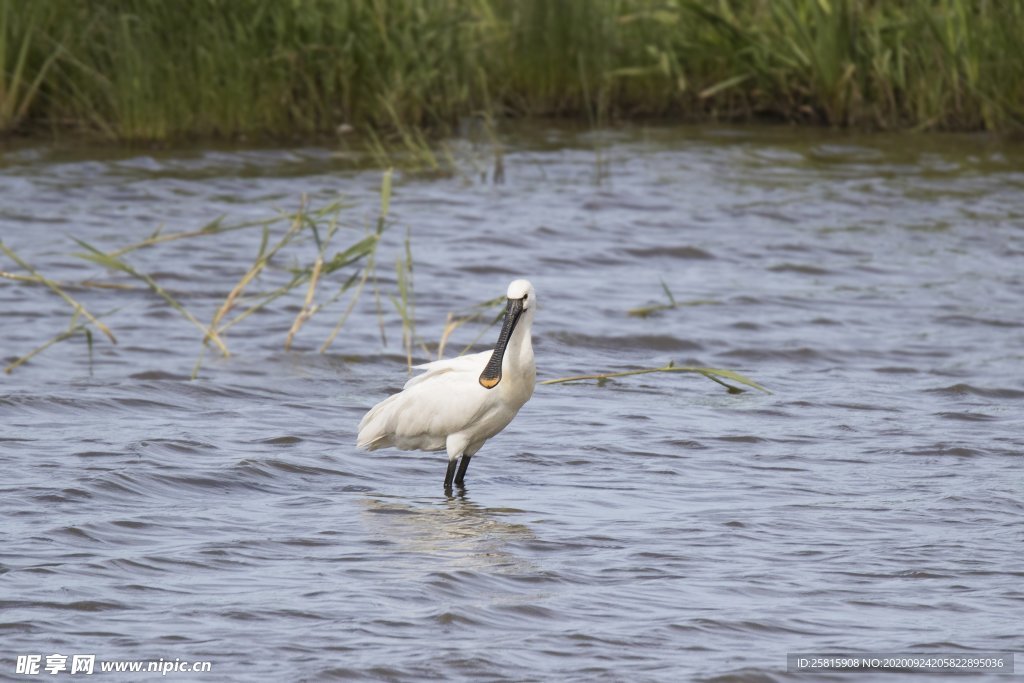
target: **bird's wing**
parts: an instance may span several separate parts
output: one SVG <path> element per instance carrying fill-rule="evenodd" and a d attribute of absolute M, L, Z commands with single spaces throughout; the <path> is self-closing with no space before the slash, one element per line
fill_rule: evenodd
<path fill-rule="evenodd" d="M 447 436 L 466 429 L 494 410 L 495 405 L 486 399 L 495 397 L 476 382 L 476 376 L 448 369 L 431 374 L 429 380 L 416 384 L 386 399 L 372 409 L 361 422 L 357 441 L 359 446 L 372 450 L 392 445 L 404 450 L 441 450 L 445 448 Z"/>
<path fill-rule="evenodd" d="M 385 399 L 372 408 L 362 419 L 358 427 L 357 446 L 372 450 L 393 445 L 401 449 L 444 450 L 446 436 L 466 428 L 490 409 L 489 404 L 473 397 L 476 392 L 487 392 L 475 381 L 491 355 L 489 351 L 481 353 L 428 363 L 417 367 L 425 372 L 408 380 L 402 391 Z"/>
<path fill-rule="evenodd" d="M 462 372 L 481 373 L 493 351 L 486 351 L 480 353 L 461 356 L 449 359 L 440 360 L 416 366 L 414 367 L 425 372 L 409 379 L 402 389 L 408 389 L 422 382 L 450 372 Z"/>

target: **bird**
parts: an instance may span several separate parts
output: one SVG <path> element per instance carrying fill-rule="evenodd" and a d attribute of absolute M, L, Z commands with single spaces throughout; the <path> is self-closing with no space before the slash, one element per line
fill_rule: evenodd
<path fill-rule="evenodd" d="M 494 350 L 426 363 L 415 367 L 423 372 L 407 381 L 401 391 L 381 401 L 367 412 L 358 425 L 357 447 L 368 450 L 392 447 L 402 450 L 447 451 L 448 463 L 444 481 L 445 492 L 451 492 L 453 483 L 462 490 L 470 461 L 487 440 L 499 433 L 509 424 L 533 394 L 536 374 L 531 329 L 537 307 L 536 293 L 530 282 L 524 279 L 516 279 L 508 287 L 503 323 Z"/>

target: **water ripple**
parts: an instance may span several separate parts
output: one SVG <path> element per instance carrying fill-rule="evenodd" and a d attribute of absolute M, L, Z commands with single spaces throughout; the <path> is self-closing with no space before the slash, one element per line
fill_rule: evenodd
<path fill-rule="evenodd" d="M 313 205 L 346 194 L 353 228 L 375 220 L 380 174 L 354 169 L 327 149 L 77 150 L 43 147 L 5 150 L 0 170 L 0 232 L 11 247 L 105 318 L 121 342 L 70 340 L 50 348 L 5 378 L 0 404 L 0 511 L 5 521 L 0 549 L 0 632 L 10 653 L 92 652 L 109 659 L 211 660 L 216 680 L 700 681 L 758 683 L 808 680 L 785 670 L 787 651 L 1020 651 L 1022 475 L 1020 272 L 1023 152 L 1009 141 L 995 146 L 972 136 L 869 136 L 790 128 L 617 129 L 603 134 L 544 127 L 509 134 L 505 185 L 397 174 L 386 249 L 401 249 L 409 226 L 415 267 L 417 333 L 428 344 L 440 339 L 447 316 L 497 295 L 512 274 L 532 277 L 540 297 L 536 344 L 542 378 L 685 362 L 736 369 L 774 390 L 731 395 L 699 375 L 646 375 L 602 383 L 542 385 L 514 423 L 476 455 L 464 494 L 442 496 L 445 454 L 357 452 L 352 431 L 365 410 L 408 378 L 400 343 L 381 349 L 376 305 L 358 306 L 329 354 L 316 352 L 341 313 L 330 308 L 308 320 L 289 353 L 281 348 L 302 297 L 277 300 L 228 334 L 231 358 L 205 358 L 199 379 L 189 380 L 202 339 L 184 318 L 143 286 L 126 292 L 73 285 L 87 279 L 138 284 L 73 256 L 66 232 L 108 249 L 146 238 L 157 224 L 192 230 L 219 214 L 250 221 L 307 193 Z M 258 230 L 134 251 L 127 257 L 208 322 L 261 246 Z M 67 303 L 31 284 L 0 280 L 4 359 L 9 363 L 67 327 Z M 467 325 L 454 332 L 448 348 L 487 348 L 495 332 Z M 667 300 L 662 282 L 679 304 L 641 319 L 628 310 Z M 260 276 L 268 292 L 292 276 L 284 262 Z M 398 321 L 385 299 L 380 313 L 390 331 Z M 393 289 L 395 274 L 381 267 L 378 281 Z"/>

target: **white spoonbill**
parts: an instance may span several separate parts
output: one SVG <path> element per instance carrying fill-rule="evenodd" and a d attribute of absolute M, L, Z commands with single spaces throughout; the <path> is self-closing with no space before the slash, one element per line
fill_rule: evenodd
<path fill-rule="evenodd" d="M 520 279 L 509 284 L 504 322 L 495 347 L 492 351 L 432 362 L 417 367 L 426 372 L 408 380 L 402 391 L 380 402 L 363 417 L 358 428 L 357 446 L 371 450 L 392 446 L 402 450 L 447 451 L 449 460 L 443 487 L 450 491 L 453 482 L 462 488 L 470 460 L 486 441 L 504 429 L 533 394 L 535 383 L 535 366 L 531 335 L 531 328 L 537 304 L 534 289 L 530 282 Z"/>

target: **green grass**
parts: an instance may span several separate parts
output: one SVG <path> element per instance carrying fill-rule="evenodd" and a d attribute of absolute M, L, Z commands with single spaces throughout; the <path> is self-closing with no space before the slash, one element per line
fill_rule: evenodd
<path fill-rule="evenodd" d="M 420 132 L 451 133 L 465 117 L 566 116 L 596 124 L 638 116 L 681 120 L 745 120 L 761 118 L 863 128 L 1024 131 L 1024 0 L 174 0 L 110 0 L 86 4 L 72 0 L 0 0 L 0 130 L 78 130 L 124 140 L 163 140 L 194 136 L 296 138 L 345 132 L 362 141 L 392 140 L 417 149 Z"/>

